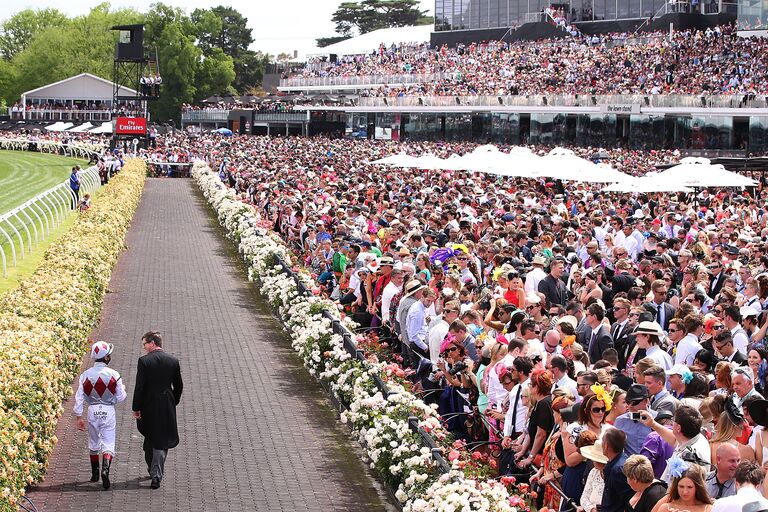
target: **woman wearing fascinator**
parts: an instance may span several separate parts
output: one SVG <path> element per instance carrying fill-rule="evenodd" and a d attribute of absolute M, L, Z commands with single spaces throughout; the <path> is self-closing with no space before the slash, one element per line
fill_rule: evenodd
<path fill-rule="evenodd" d="M 687 462 L 677 457 L 673 457 L 668 463 L 672 480 L 669 487 L 665 503 L 661 504 L 655 512 L 711 512 L 713 505 L 705 486 L 703 469 L 699 465 Z"/>

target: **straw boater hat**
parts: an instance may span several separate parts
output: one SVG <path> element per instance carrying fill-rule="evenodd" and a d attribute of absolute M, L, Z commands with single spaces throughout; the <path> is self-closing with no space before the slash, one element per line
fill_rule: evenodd
<path fill-rule="evenodd" d="M 581 447 L 580 451 L 583 456 L 588 459 L 598 463 L 607 464 L 608 460 L 607 456 L 603 455 L 602 446 L 599 441 L 593 445 L 589 445 Z"/>
<path fill-rule="evenodd" d="M 414 279 L 410 281 L 406 284 L 405 291 L 403 298 L 408 297 L 412 295 L 424 287 L 424 285 L 419 281 Z"/>

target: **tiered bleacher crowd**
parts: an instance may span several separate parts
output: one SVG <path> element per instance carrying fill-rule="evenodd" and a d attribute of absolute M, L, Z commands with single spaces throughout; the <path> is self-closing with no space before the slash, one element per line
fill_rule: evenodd
<path fill-rule="evenodd" d="M 445 74 L 443 79 L 403 86 L 391 86 L 365 91 L 360 95 L 386 96 L 438 95 L 445 96 L 556 94 L 760 94 L 768 85 L 768 44 L 764 38 L 743 38 L 736 35 L 734 27 L 723 26 L 700 31 L 677 31 L 672 34 L 651 33 L 633 37 L 629 33 L 606 36 L 579 35 L 532 44 L 528 41 L 510 42 L 494 41 L 434 49 L 423 46 L 408 49 L 392 48 L 365 55 L 341 59 L 334 63 L 312 62 L 295 76 L 302 77 L 350 77 L 370 75 Z"/>
<path fill-rule="evenodd" d="M 539 490 L 537 506 L 563 510 L 668 512 L 674 510 L 755 512 L 767 509 L 764 466 L 768 466 L 768 403 L 761 394 L 766 388 L 768 314 L 768 194 L 762 190 L 702 189 L 692 194 L 606 194 L 591 184 L 551 182 L 544 179 L 502 179 L 480 173 L 383 168 L 369 162 L 400 151 L 445 157 L 474 149 L 470 143 L 408 143 L 292 138 L 202 136 L 192 139 L 173 138 L 169 147 L 184 147 L 192 156 L 204 154 L 223 182 L 260 213 L 263 224 L 277 231 L 315 278 L 315 292 L 332 300 L 358 324 L 361 337 L 406 370 L 415 392 L 438 407 L 446 426 L 462 446 L 487 453 L 502 475 L 512 475 Z M 644 152 L 610 151 L 608 162 L 636 176 L 677 155 L 666 152 Z"/>

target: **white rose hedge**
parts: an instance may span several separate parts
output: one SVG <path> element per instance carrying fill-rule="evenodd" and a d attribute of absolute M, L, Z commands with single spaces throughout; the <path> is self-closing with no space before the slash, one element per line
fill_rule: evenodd
<path fill-rule="evenodd" d="M 249 279 L 256 282 L 284 324 L 292 340 L 293 347 L 302 358 L 310 373 L 327 384 L 339 401 L 349 406 L 340 419 L 351 427 L 365 450 L 371 465 L 396 492 L 396 497 L 403 505 L 406 512 L 429 511 L 505 511 L 516 512 L 528 509 L 525 500 L 519 496 L 510 494 L 506 486 L 492 478 L 477 480 L 468 477 L 462 469 L 471 465 L 454 450 L 452 473 L 444 475 L 439 472 L 428 448 L 422 446 L 420 436 L 409 428 L 408 417 L 417 417 L 419 426 L 443 444 L 444 451 L 449 450 L 448 437 L 434 408 L 427 405 L 390 377 L 389 365 L 373 360 L 364 363 L 353 358 L 344 348 L 342 337 L 333 332 L 331 321 L 323 315 L 324 310 L 343 322 L 334 304 L 314 296 L 300 294 L 295 280 L 277 262 L 277 257 L 288 265 L 293 265 L 294 260 L 290 251 L 276 234 L 259 226 L 264 221 L 253 207 L 238 200 L 235 192 L 225 186 L 203 161 L 193 164 L 192 174 L 231 240 L 236 244 L 247 265 Z M 372 375 L 377 375 L 387 383 L 391 395 L 385 398 L 377 388 Z M 308 290 L 315 286 L 307 274 L 294 269 Z"/>
<path fill-rule="evenodd" d="M 0 297 L 0 512 L 15 511 L 26 486 L 41 480 L 47 467 L 48 458 L 56 442 L 55 428 L 62 411 L 62 400 L 71 393 L 71 385 L 80 368 L 83 356 L 88 348 L 88 336 L 97 323 L 112 269 L 124 245 L 124 238 L 138 203 L 145 182 L 146 166 L 142 160 L 135 159 L 129 161 L 93 202 L 89 210 L 78 217 L 67 233 L 49 247 L 35 272 L 17 287 Z"/>

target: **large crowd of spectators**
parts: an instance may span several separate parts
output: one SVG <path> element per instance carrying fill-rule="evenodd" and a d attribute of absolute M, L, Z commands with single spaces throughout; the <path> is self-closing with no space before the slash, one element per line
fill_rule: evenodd
<path fill-rule="evenodd" d="M 664 512 L 675 509 L 699 512 L 746 511 L 766 511 L 763 465 L 768 464 L 768 402 L 761 397 L 767 385 L 768 277 L 768 192 L 763 190 L 703 189 L 693 194 L 605 194 L 593 185 L 493 177 L 479 173 L 385 169 L 368 163 L 393 152 L 431 152 L 443 157 L 472 150 L 471 143 L 413 143 L 204 135 L 170 144 L 206 158 L 222 180 L 261 215 L 261 222 L 282 236 L 316 280 L 315 292 L 331 299 L 359 324 L 361 333 L 376 333 L 426 401 L 436 403 L 449 431 L 469 449 L 486 451 L 502 473 L 539 486 L 538 506 L 562 510 Z M 610 156 L 641 172 L 670 155 L 618 151 Z"/>
<path fill-rule="evenodd" d="M 314 62 L 297 75 L 301 77 L 351 77 L 364 75 L 443 74 L 443 79 L 403 86 L 386 86 L 363 93 L 376 96 L 430 95 L 446 96 L 555 94 L 726 94 L 759 93 L 768 87 L 768 41 L 761 38 L 743 38 L 736 35 L 734 27 L 723 26 L 700 31 L 688 30 L 665 34 L 657 33 L 634 38 L 626 35 L 567 37 L 555 40 L 507 42 L 496 41 L 431 49 L 423 46 L 414 51 L 382 51 L 346 58 L 319 66 Z"/>

